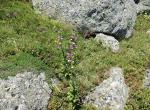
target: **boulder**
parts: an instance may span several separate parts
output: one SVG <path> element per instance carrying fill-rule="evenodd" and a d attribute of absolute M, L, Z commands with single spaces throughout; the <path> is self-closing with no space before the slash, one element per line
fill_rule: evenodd
<path fill-rule="evenodd" d="M 137 6 L 137 11 L 138 13 L 144 11 L 146 11 L 149 15 L 150 13 L 150 0 L 140 0 L 140 1 Z"/>
<path fill-rule="evenodd" d="M 26 73 L 18 74 L 14 77 L 9 77 L 7 78 L 9 79 L 5 80 L 0 79 L 0 110 L 47 110 L 48 101 L 50 97 L 51 92 L 52 92 L 48 85 L 45 81 L 45 77 L 44 73 L 42 73 L 39 75 L 38 76 L 34 74 L 31 72 L 24 72 Z"/>
<path fill-rule="evenodd" d="M 33 6 L 37 11 L 43 14 L 49 15 L 49 17 L 59 20 L 59 21 L 71 24 L 77 28 L 80 32 L 84 33 L 88 32 L 105 33 L 117 37 L 130 37 L 132 33 L 136 18 L 136 5 L 134 1 L 135 0 L 32 0 Z"/>
<path fill-rule="evenodd" d="M 139 3 L 144 5 L 145 6 L 146 6 L 150 7 L 150 0 L 140 0 L 140 2 Z"/>
<path fill-rule="evenodd" d="M 125 83 L 123 75 L 123 72 L 121 68 L 117 67 L 110 69 L 109 74 L 110 72 L 110 76 L 109 78 L 105 80 L 91 92 L 87 95 L 84 102 L 88 104 L 91 104 L 98 108 L 100 110 L 107 110 L 105 109 L 114 110 L 123 110 L 127 99 L 128 98 L 128 94 L 129 90 Z"/>
<path fill-rule="evenodd" d="M 101 42 L 104 47 L 109 48 L 110 48 L 112 52 L 116 52 L 115 53 L 119 51 L 119 44 L 118 40 L 116 40 L 113 36 L 105 35 L 101 33 L 99 34 L 97 34 L 95 38 L 95 39 L 97 42 Z"/>

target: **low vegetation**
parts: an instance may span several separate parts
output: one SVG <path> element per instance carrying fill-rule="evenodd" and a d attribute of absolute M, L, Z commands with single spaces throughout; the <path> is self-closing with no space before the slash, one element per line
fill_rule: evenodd
<path fill-rule="evenodd" d="M 143 86 L 144 73 L 147 66 L 150 60 L 150 36 L 145 33 L 150 27 L 150 19 L 140 14 L 136 22 L 135 30 L 131 38 L 120 41 L 121 49 L 119 53 L 113 53 L 108 49 L 103 48 L 101 44 L 96 43 L 93 39 L 84 39 L 80 34 L 76 32 L 68 25 L 61 24 L 57 21 L 48 18 L 44 16 L 37 15 L 33 10 L 31 6 L 27 2 L 23 2 L 14 0 L 10 0 L 6 2 L 0 0 L 1 1 L 0 8 L 0 78 L 6 78 L 9 76 L 13 76 L 20 72 L 25 71 L 33 71 L 37 73 L 44 71 L 46 75 L 47 80 L 51 86 L 50 78 L 55 77 L 59 78 L 62 82 L 57 89 L 55 86 L 53 93 L 53 96 L 49 102 L 48 110 L 57 110 L 58 108 L 62 108 L 66 110 L 71 110 L 71 106 L 66 98 L 66 92 L 69 85 L 68 84 L 66 79 L 62 73 L 63 66 L 64 62 L 63 58 L 62 53 L 57 47 L 57 37 L 61 35 L 64 38 L 63 41 L 64 52 L 67 52 L 67 48 L 69 44 L 69 38 L 72 34 L 76 34 L 78 36 L 77 43 L 77 48 L 75 51 L 74 61 L 74 66 L 73 73 L 76 74 L 73 80 L 76 84 L 76 85 L 80 101 L 86 95 L 89 90 L 97 85 L 104 80 L 108 76 L 105 72 L 114 66 L 118 66 L 123 68 L 126 81 L 126 83 L 130 88 L 130 96 L 127 103 L 125 110 L 150 110 L 150 90 L 144 89 Z M 88 105 L 84 105 L 81 109 L 86 110 L 96 110 L 95 108 Z"/>

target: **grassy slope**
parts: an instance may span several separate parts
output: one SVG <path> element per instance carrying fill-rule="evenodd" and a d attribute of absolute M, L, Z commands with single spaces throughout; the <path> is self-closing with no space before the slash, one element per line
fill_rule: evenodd
<path fill-rule="evenodd" d="M 60 53 L 56 47 L 56 43 L 55 42 L 58 35 L 58 30 L 61 35 L 66 36 L 71 35 L 72 31 L 71 29 L 63 27 L 62 24 L 58 23 L 57 21 L 51 20 L 45 17 L 41 17 L 35 14 L 32 9 L 28 4 L 19 2 L 6 2 L 8 3 L 1 4 L 0 7 L 0 48 L 0 59 L 1 78 L 4 78 L 9 75 L 15 75 L 16 71 L 24 70 L 29 69 L 40 70 L 47 71 L 47 73 L 51 74 L 53 70 L 51 69 L 60 64 L 56 65 L 58 64 L 60 59 L 59 57 L 59 53 Z"/>
<path fill-rule="evenodd" d="M 40 16 L 35 14 L 30 5 L 26 3 L 19 2 L 15 1 L 11 1 L 7 2 L 3 2 L 0 6 L 0 69 L 0 78 L 6 78 L 10 75 L 14 75 L 18 72 L 25 71 L 46 71 L 47 80 L 49 83 L 49 78 L 53 76 L 57 76 L 61 77 L 60 70 L 61 72 L 62 58 L 59 50 L 56 48 L 57 46 L 55 42 L 57 40 L 56 37 L 60 34 L 64 36 L 65 47 L 67 44 L 68 36 L 72 34 L 73 30 L 67 26 L 64 26 L 56 21 Z M 83 95 L 87 93 L 87 91 L 96 85 L 100 82 L 107 76 L 103 73 L 113 66 L 123 67 L 126 81 L 130 88 L 130 97 L 127 104 L 126 109 L 129 110 L 150 110 L 150 91 L 142 88 L 144 73 L 146 67 L 150 60 L 150 36 L 146 35 L 146 31 L 150 28 L 150 20 L 141 16 L 139 16 L 135 27 L 135 31 L 132 38 L 124 40 L 120 42 L 121 50 L 119 53 L 115 54 L 106 49 L 101 46 L 101 44 L 97 44 L 93 39 L 86 40 L 81 37 L 78 38 L 78 49 L 76 52 L 76 63 L 75 72 L 78 74 L 76 79 L 79 87 L 80 94 Z M 50 104 L 49 108 L 53 108 L 58 107 L 59 103 L 58 100 L 64 102 L 63 98 L 54 97 Z M 92 110 L 91 106 L 83 109 L 87 109 Z M 66 106 L 66 103 L 63 105 Z M 62 87 L 65 88 L 65 86 Z"/>

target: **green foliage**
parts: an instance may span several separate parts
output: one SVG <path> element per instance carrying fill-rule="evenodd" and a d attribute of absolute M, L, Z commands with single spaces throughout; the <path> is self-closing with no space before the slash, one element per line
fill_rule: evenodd
<path fill-rule="evenodd" d="M 72 105 L 72 109 L 75 110 L 79 110 L 81 105 L 80 104 L 78 95 L 78 91 L 74 81 L 72 80 L 70 80 L 69 83 L 69 89 L 68 87 L 69 90 L 67 94 L 68 95 L 67 99 L 68 97 L 69 103 L 70 101 Z"/>
<path fill-rule="evenodd" d="M 139 13 L 139 15 L 143 16 L 145 19 L 150 20 L 150 15 L 149 17 L 150 12 L 148 11 L 143 11 Z"/>
<path fill-rule="evenodd" d="M 83 105 L 82 109 L 80 110 L 98 110 L 95 106 L 88 104 L 90 105 Z"/>
<path fill-rule="evenodd" d="M 14 56 L 14 57 L 18 54 L 23 53 L 28 54 L 32 57 L 34 57 L 38 60 L 42 62 L 47 66 L 50 66 L 51 70 L 55 68 L 55 72 L 54 70 L 52 74 L 59 73 L 59 68 L 61 65 L 61 58 L 58 57 L 60 53 L 56 47 L 56 42 L 55 44 L 56 36 L 59 34 L 57 33 L 59 30 L 62 35 L 67 36 L 72 32 L 69 28 L 64 28 L 63 25 L 58 22 L 53 20 L 49 20 L 49 19 L 45 17 L 41 17 L 35 14 L 30 6 L 21 2 L 9 2 L 6 4 L 2 4 L 1 6 L 0 13 L 0 48 L 0 59 L 6 59 L 10 56 Z M 24 65 L 21 67 L 20 65 L 20 70 L 22 69 Z M 27 63 L 26 67 L 30 67 Z M 10 75 L 14 71 L 8 70 L 11 71 Z M 30 63 L 30 62 L 31 61 L 27 62 Z"/>
<path fill-rule="evenodd" d="M 67 81 L 68 81 L 69 85 L 67 94 L 68 102 L 71 103 L 72 107 L 73 110 L 79 110 L 80 106 L 79 101 L 78 92 L 75 81 L 72 79 L 76 78 L 76 74 L 74 74 L 74 61 L 75 63 L 74 58 L 74 54 L 75 54 L 74 52 L 77 46 L 76 43 L 77 37 L 74 35 L 72 35 L 69 40 L 70 40 L 68 48 L 64 47 L 63 44 L 63 38 L 62 36 L 58 36 L 57 45 L 58 43 L 58 48 L 60 49 L 62 56 L 63 61 L 62 74 Z"/>
<path fill-rule="evenodd" d="M 150 100 L 149 96 L 150 94 L 150 90 L 146 89 L 140 89 L 142 90 L 135 91 L 130 94 L 130 97 L 128 101 L 129 101 L 127 105 L 126 106 L 126 110 L 149 110 L 150 108 Z"/>
<path fill-rule="evenodd" d="M 35 73 L 39 73 L 40 71 L 43 72 L 43 71 L 51 73 L 51 71 L 48 66 L 43 63 L 42 61 L 38 60 L 38 58 L 32 56 L 32 55 L 25 53 L 21 52 L 15 55 L 9 56 L 8 57 L 1 60 L 0 61 L 0 78 L 7 78 L 7 76 L 11 76 L 9 75 L 13 76 L 18 72 L 27 71 L 27 70 L 31 71 L 35 71 Z M 47 78 L 51 76 L 51 74 L 47 74 Z"/>

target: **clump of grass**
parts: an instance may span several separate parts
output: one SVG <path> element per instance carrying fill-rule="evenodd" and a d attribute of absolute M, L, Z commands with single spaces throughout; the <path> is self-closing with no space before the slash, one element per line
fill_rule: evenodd
<path fill-rule="evenodd" d="M 63 65 L 62 69 L 63 68 L 61 73 L 65 79 L 66 80 L 68 81 L 68 85 L 69 85 L 67 94 L 68 102 L 71 103 L 72 106 L 70 107 L 74 110 L 79 110 L 80 106 L 79 102 L 78 91 L 76 85 L 76 81 L 75 83 L 74 78 L 76 78 L 77 74 L 74 74 L 74 57 L 75 53 L 74 52 L 77 47 L 76 43 L 77 39 L 76 35 L 71 35 L 69 41 L 70 39 L 69 45 L 66 51 L 66 47 L 63 47 L 63 38 L 62 36 L 58 36 L 57 45 L 58 43 L 58 48 L 60 49 L 62 56 L 63 61 Z"/>

